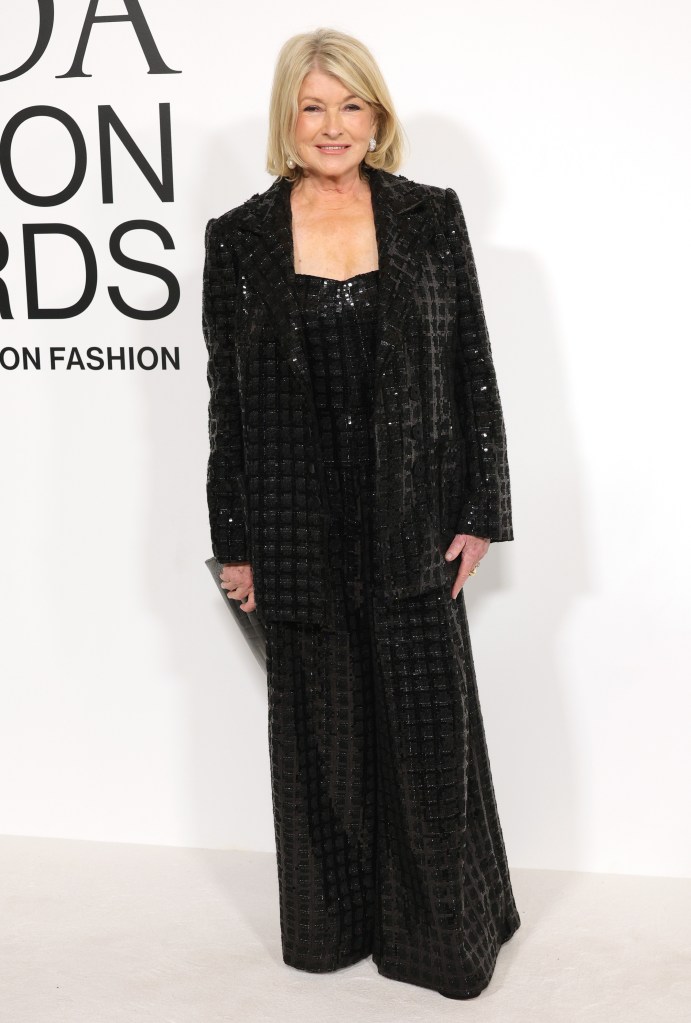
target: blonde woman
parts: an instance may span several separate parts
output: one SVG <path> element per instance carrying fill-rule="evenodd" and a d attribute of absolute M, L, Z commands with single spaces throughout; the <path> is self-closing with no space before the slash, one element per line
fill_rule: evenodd
<path fill-rule="evenodd" d="M 212 544 L 229 598 L 258 615 L 266 630 L 270 752 L 283 959 L 292 968 L 315 972 L 333 971 L 371 956 L 381 975 L 462 999 L 476 997 L 490 982 L 500 948 L 520 926 L 494 794 L 462 590 L 494 542 L 513 540 L 505 428 L 473 257 L 459 198 L 453 189 L 417 183 L 396 172 L 401 163 L 403 135 L 388 90 L 370 50 L 348 34 L 322 29 L 289 38 L 278 56 L 271 100 L 267 170 L 276 178 L 268 189 L 207 223 L 203 319 L 208 356 L 210 450 L 207 488 Z"/>

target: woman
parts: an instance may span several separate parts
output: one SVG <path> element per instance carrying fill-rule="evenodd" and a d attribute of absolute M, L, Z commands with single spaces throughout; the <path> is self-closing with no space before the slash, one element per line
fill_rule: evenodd
<path fill-rule="evenodd" d="M 458 998 L 473 998 L 490 983 L 500 947 L 520 926 L 499 822 L 477 690 L 462 588 L 493 542 L 513 539 L 504 424 L 471 248 L 456 191 L 416 183 L 392 172 L 401 164 L 402 135 L 387 88 L 370 52 L 359 41 L 338 31 L 322 30 L 290 38 L 279 53 L 272 94 L 267 168 L 277 177 L 269 189 L 207 224 L 203 322 L 208 353 L 210 451 L 207 486 L 212 543 L 228 596 L 261 615 L 266 628 L 270 750 L 283 960 L 299 970 L 332 971 L 371 955 L 381 974 Z"/>

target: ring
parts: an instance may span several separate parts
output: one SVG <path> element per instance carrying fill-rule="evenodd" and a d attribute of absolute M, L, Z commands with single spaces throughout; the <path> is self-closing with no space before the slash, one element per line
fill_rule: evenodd
<path fill-rule="evenodd" d="M 478 562 L 469 574 L 470 575 L 475 575 L 479 566 L 479 562 Z"/>

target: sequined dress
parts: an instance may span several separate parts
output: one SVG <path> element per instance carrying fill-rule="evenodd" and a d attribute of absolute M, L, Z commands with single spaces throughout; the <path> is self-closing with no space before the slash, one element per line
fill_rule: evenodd
<path fill-rule="evenodd" d="M 291 621 L 267 622 L 267 666 L 271 768 L 283 959 L 288 965 L 314 972 L 333 971 L 371 955 L 382 976 L 434 989 L 451 998 L 473 998 L 489 984 L 500 947 L 520 925 L 499 821 L 473 665 L 463 593 L 454 601 L 446 589 L 384 603 L 373 594 L 373 441 L 368 429 L 376 334 L 378 270 L 342 281 L 302 274 L 293 275 L 302 312 L 328 491 L 331 580 L 340 626 L 336 631 Z"/>
<path fill-rule="evenodd" d="M 350 609 L 362 606 L 371 552 L 371 508 L 373 499 L 372 444 L 369 434 L 369 418 L 372 398 L 371 391 L 376 342 L 376 315 L 378 291 L 378 270 L 373 270 L 342 281 L 302 274 L 294 275 L 301 306 L 327 486 L 328 505 L 331 517 L 329 553 L 333 583 L 332 596 L 340 615 L 344 613 L 344 600 Z"/>

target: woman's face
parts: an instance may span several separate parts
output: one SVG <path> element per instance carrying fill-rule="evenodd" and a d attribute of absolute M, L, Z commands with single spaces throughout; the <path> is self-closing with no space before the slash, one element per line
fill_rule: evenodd
<path fill-rule="evenodd" d="M 359 97 L 350 94 L 350 90 L 336 77 L 315 70 L 308 73 L 303 80 L 298 97 L 298 114 L 296 126 L 296 140 L 297 150 L 307 173 L 326 176 L 341 176 L 359 165 L 368 151 L 369 141 L 374 132 L 375 120 L 371 107 Z M 338 147 L 333 149 L 325 148 L 330 145 Z"/>

